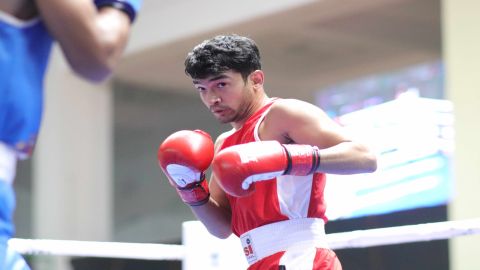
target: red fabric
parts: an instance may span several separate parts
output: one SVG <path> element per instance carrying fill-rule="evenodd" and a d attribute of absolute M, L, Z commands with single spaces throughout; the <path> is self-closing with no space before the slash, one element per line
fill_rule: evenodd
<path fill-rule="evenodd" d="M 278 196 L 276 179 L 255 183 L 255 192 L 248 196 L 239 198 L 227 195 L 232 211 L 232 232 L 238 236 L 252 229 L 268 224 L 289 219 L 290 218 L 281 212 Z M 272 100 L 249 118 L 241 128 L 231 135 L 227 137 L 221 147 L 221 149 L 231 146 L 255 141 L 254 133 L 257 122 L 262 119 L 262 115 L 266 112 L 275 101 L 273 98 Z M 325 175 L 320 173 L 316 173 L 313 175 L 310 194 L 301 195 L 304 196 L 311 195 L 308 208 L 304 217 L 314 217 L 321 218 L 327 221 L 325 214 L 325 205 L 323 193 L 325 185 Z"/>
<path fill-rule="evenodd" d="M 313 266 L 312 270 L 342 270 L 341 264 L 338 258 L 335 253 L 331 250 L 327 249 L 317 248 L 316 254 L 314 259 Z M 248 270 L 279 270 L 280 260 L 285 252 L 279 252 L 265 258 L 254 264 L 249 267 Z M 287 266 L 285 270 L 289 270 Z M 307 268 L 303 270 L 308 270 Z"/>

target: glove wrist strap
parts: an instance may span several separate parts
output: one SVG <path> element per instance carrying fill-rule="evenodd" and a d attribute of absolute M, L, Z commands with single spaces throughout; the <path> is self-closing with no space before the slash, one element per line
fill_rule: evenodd
<path fill-rule="evenodd" d="M 205 176 L 202 172 L 202 178 L 200 182 L 196 182 L 184 188 L 177 188 L 177 192 L 181 198 L 183 202 L 191 206 L 199 206 L 204 204 L 208 202 L 210 195 L 207 181 L 205 180 Z"/>
<path fill-rule="evenodd" d="M 320 155 L 319 150 L 316 146 L 304 145 L 290 144 L 292 145 L 282 145 L 285 149 L 287 157 L 287 167 L 284 173 L 286 175 L 295 175 L 302 176 L 311 174 L 315 172 L 319 168 L 320 164 Z"/>
<path fill-rule="evenodd" d="M 137 13 L 136 9 L 130 2 L 123 0 L 95 0 L 95 4 L 97 7 L 99 9 L 106 6 L 114 8 L 124 12 L 129 18 L 131 23 L 133 23 L 136 17 L 136 13 Z"/>

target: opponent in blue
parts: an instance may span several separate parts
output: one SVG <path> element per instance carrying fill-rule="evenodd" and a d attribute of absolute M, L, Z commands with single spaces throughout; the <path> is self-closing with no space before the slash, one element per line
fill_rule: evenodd
<path fill-rule="evenodd" d="M 17 160 L 27 158 L 32 154 L 41 123 L 43 107 L 43 82 L 53 42 L 58 42 L 69 64 L 78 75 L 92 82 L 102 81 L 111 74 L 127 43 L 131 26 L 141 5 L 142 0 L 80 0 L 76 1 L 54 0 L 22 0 L 10 1 L 0 0 L 0 270 L 22 270 L 30 269 L 20 255 L 8 248 L 8 241 L 14 234 L 13 214 L 15 207 L 15 194 L 12 186 L 15 176 Z"/>

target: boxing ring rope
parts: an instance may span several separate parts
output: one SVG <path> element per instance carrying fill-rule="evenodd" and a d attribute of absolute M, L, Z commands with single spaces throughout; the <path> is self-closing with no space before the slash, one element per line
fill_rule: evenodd
<path fill-rule="evenodd" d="M 359 248 L 416 242 L 438 240 L 447 239 L 460 236 L 476 234 L 480 234 L 480 219 L 475 219 L 459 221 L 450 221 L 412 225 L 354 231 L 328 234 L 327 241 L 331 249 Z"/>
<path fill-rule="evenodd" d="M 58 256 L 101 257 L 132 259 L 155 260 L 184 260 L 187 254 L 187 249 L 185 245 L 141 243 L 102 242 L 59 240 L 25 239 L 14 238 L 9 241 L 9 247 L 25 255 L 53 255 Z M 347 232 L 327 234 L 327 240 L 332 249 L 361 248 L 415 242 L 438 240 L 446 239 L 461 236 L 480 234 L 480 218 L 476 219 L 419 224 L 375 229 L 361 230 Z M 241 249 L 240 242 L 237 249 Z"/>
<path fill-rule="evenodd" d="M 153 260 L 182 260 L 185 256 L 185 248 L 181 245 L 146 243 L 133 243 L 111 242 L 78 241 L 70 240 L 25 239 L 14 238 L 9 240 L 9 247 L 24 255 L 48 255 L 61 256 L 84 257 L 94 257 L 115 258 L 130 259 Z"/>

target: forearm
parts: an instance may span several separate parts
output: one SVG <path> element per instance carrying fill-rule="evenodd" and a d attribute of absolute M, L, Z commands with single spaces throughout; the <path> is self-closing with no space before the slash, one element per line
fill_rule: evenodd
<path fill-rule="evenodd" d="M 180 130 L 167 137 L 160 145 L 157 154 L 158 161 L 160 167 L 167 177 L 170 183 L 176 190 L 183 202 L 190 207 L 199 220 L 202 221 L 210 233 L 220 238 L 226 238 L 231 234 L 230 227 L 230 216 L 229 207 L 221 205 L 215 198 L 222 198 L 226 200 L 215 184 L 214 178 L 209 182 L 212 186 L 212 193 L 210 193 L 210 188 L 205 179 L 205 172 L 210 165 L 214 155 L 214 145 L 209 134 L 200 130 Z"/>
<path fill-rule="evenodd" d="M 218 152 L 212 162 L 212 171 L 218 180 L 218 184 L 224 192 L 236 197 L 244 197 L 254 192 L 254 182 L 268 180 L 283 175 L 293 175 L 302 176 L 309 175 L 315 172 L 321 172 L 335 174 L 349 174 L 373 172 L 376 168 L 376 158 L 364 145 L 352 142 L 345 141 L 329 148 L 319 149 L 318 147 L 307 144 L 282 144 L 277 141 L 257 141 L 228 147 Z"/>
<path fill-rule="evenodd" d="M 219 238 L 224 239 L 231 235 L 231 214 L 228 210 L 221 207 L 219 205 L 213 198 L 209 198 L 211 199 L 205 204 L 198 206 L 191 206 L 191 209 L 194 214 L 204 225 L 211 234 Z"/>
<path fill-rule="evenodd" d="M 344 142 L 335 146 L 320 150 L 320 165 L 316 171 L 333 174 L 345 174 L 368 173 L 375 171 L 377 166 L 376 156 L 365 146 L 361 144 L 353 142 Z"/>
<path fill-rule="evenodd" d="M 41 16 L 55 40 L 57 40 L 69 63 L 74 71 L 83 77 L 92 81 L 100 81 L 109 76 L 122 54 L 128 39 L 130 27 L 130 21 L 127 15 L 122 11 L 107 7 L 103 8 L 98 11 L 92 0 L 35 0 Z"/>

